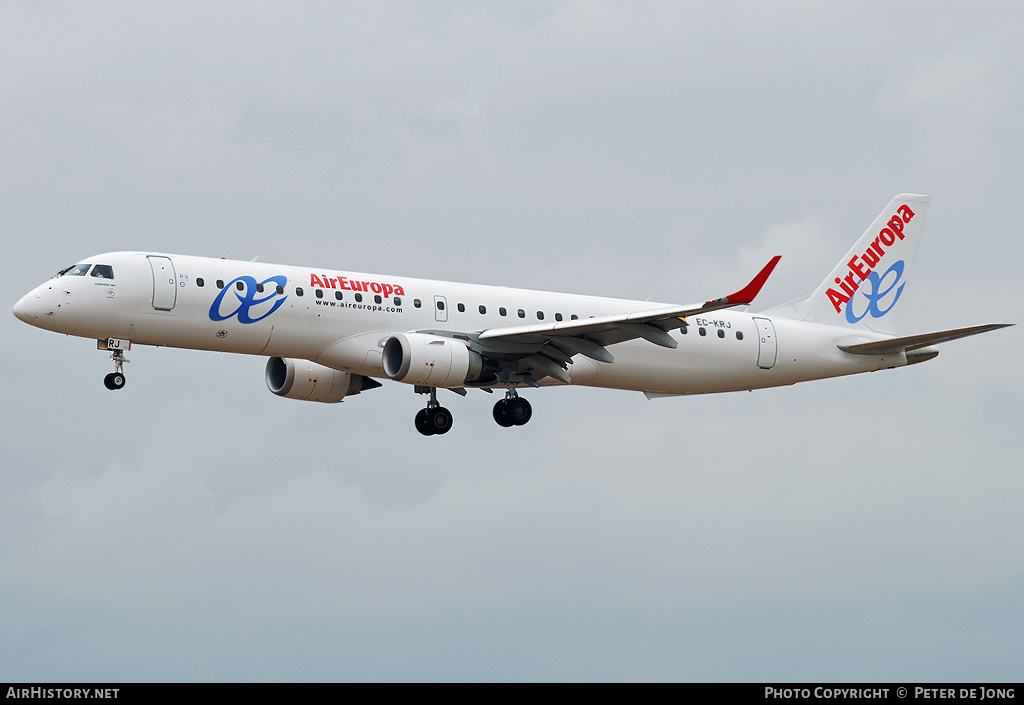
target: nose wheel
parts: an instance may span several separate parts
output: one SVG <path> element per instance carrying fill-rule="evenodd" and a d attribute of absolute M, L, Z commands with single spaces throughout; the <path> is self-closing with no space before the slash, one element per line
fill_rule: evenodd
<path fill-rule="evenodd" d="M 451 429 L 453 422 L 453 417 L 450 411 L 438 403 L 436 397 L 436 388 L 431 388 L 427 408 L 419 410 L 415 418 L 415 427 L 423 436 L 443 435 Z"/>
<path fill-rule="evenodd" d="M 124 387 L 125 383 L 125 377 L 123 373 L 115 372 L 106 375 L 104 378 L 104 384 L 108 390 L 118 390 Z"/>
<path fill-rule="evenodd" d="M 532 417 L 532 406 L 526 399 L 518 396 L 514 389 L 510 389 L 505 398 L 498 401 L 493 407 L 493 418 L 501 427 L 521 426 L 527 423 Z"/>

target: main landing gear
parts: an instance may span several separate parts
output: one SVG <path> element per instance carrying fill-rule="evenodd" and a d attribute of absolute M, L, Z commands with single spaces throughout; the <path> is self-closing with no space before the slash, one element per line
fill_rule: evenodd
<path fill-rule="evenodd" d="M 431 387 L 430 392 L 430 398 L 426 408 L 419 411 L 415 418 L 415 428 L 424 436 L 436 435 L 443 435 L 451 429 L 453 418 L 451 412 L 438 404 L 436 396 L 436 387 Z"/>
<path fill-rule="evenodd" d="M 451 412 L 439 404 L 436 397 L 437 388 L 419 387 L 417 392 L 431 394 L 426 408 L 420 410 L 415 417 L 415 427 L 423 436 L 443 435 L 451 429 L 453 420 Z M 525 399 L 518 396 L 514 386 L 510 386 L 504 398 L 498 401 L 493 407 L 493 418 L 502 427 L 522 426 L 532 418 L 532 405 Z"/>
<path fill-rule="evenodd" d="M 510 387 L 506 393 L 505 398 L 498 401 L 493 407 L 493 418 L 501 427 L 521 426 L 527 423 L 532 417 L 532 406 L 525 398 L 519 397 L 514 387 Z"/>
<path fill-rule="evenodd" d="M 115 372 L 108 374 L 104 377 L 104 384 L 108 390 L 117 390 L 122 389 L 125 385 L 126 380 L 123 370 L 123 364 L 131 362 L 124 357 L 124 351 L 120 349 L 115 349 L 111 355 L 111 359 L 115 364 Z"/>

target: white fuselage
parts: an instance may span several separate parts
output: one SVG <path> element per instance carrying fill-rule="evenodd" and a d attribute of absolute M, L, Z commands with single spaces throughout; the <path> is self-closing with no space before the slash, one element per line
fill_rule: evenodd
<path fill-rule="evenodd" d="M 98 255 L 84 262 L 108 265 L 113 277 L 66 274 L 43 283 L 15 305 L 16 316 L 40 328 L 100 340 L 115 338 L 142 344 L 309 360 L 330 368 L 383 379 L 382 346 L 391 335 L 410 331 L 437 332 L 456 337 L 488 330 L 649 310 L 663 304 L 538 291 L 189 256 L 121 252 Z M 720 310 L 690 317 L 684 329 L 669 331 L 678 344 L 673 350 L 640 338 L 608 346 L 615 362 L 600 362 L 576 354 L 568 371 L 573 384 L 643 391 L 651 395 L 692 394 L 763 388 L 908 364 L 905 354 L 851 355 L 836 346 L 874 339 L 847 328 L 731 310 Z M 547 376 L 545 384 L 560 383 Z"/>

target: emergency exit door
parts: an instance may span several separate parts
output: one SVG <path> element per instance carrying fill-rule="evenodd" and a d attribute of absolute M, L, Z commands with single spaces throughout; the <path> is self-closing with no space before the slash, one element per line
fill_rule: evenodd
<path fill-rule="evenodd" d="M 773 323 L 768 319 L 755 317 L 754 320 L 757 325 L 759 340 L 758 358 L 757 363 L 759 368 L 766 369 L 770 369 L 774 366 L 777 355 L 777 345 Z"/>

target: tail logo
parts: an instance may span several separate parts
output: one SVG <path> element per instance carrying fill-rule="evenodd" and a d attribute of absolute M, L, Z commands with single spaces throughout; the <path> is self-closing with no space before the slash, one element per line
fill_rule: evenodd
<path fill-rule="evenodd" d="M 866 309 L 859 316 L 854 313 L 853 298 L 846 305 L 846 319 L 851 324 L 855 324 L 869 314 L 874 318 L 880 318 L 890 311 L 895 305 L 902 293 L 905 283 L 900 283 L 903 275 L 905 264 L 903 260 L 898 260 L 881 276 L 875 271 L 870 272 L 865 281 L 869 286 L 861 290 L 868 302 Z M 884 310 L 879 307 L 879 302 L 895 289 L 895 293 L 888 305 Z M 883 283 L 890 279 L 890 273 L 895 275 L 891 282 L 883 288 Z M 870 292 L 866 291 L 870 286 Z"/>
<path fill-rule="evenodd" d="M 904 285 L 900 285 L 892 301 L 883 312 L 878 306 L 878 300 L 890 292 L 902 278 L 905 263 L 901 260 L 896 262 L 880 277 L 874 269 L 882 259 L 887 248 L 892 246 L 896 241 L 904 239 L 904 227 L 916 214 L 905 204 L 899 207 L 896 214 L 892 216 L 863 254 L 852 257 L 847 264 L 848 272 L 844 278 L 836 277 L 834 281 L 841 291 L 829 287 L 826 293 L 837 313 L 842 313 L 841 304 L 847 304 L 846 317 L 849 323 L 856 323 L 869 313 L 876 318 L 883 316 L 890 310 L 900 295 Z M 865 281 L 871 284 L 871 293 L 863 292 L 870 303 L 865 312 L 858 317 L 853 313 L 849 303 Z M 894 270 L 896 275 L 892 285 L 880 291 L 881 285 Z"/>

